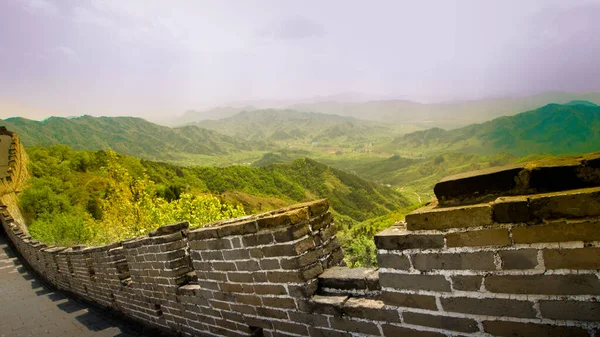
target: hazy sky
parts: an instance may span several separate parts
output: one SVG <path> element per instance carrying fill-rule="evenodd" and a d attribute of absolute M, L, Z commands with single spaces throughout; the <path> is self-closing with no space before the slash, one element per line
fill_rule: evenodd
<path fill-rule="evenodd" d="M 152 118 L 179 114 L 188 109 L 200 109 L 233 101 L 300 98 L 349 92 L 363 93 L 371 97 L 407 97 L 415 100 L 469 98 L 533 93 L 549 90 L 580 91 L 600 91 L 600 1 L 560 0 L 455 0 L 424 1 L 280 0 L 155 1 L 148 0 L 1 0 L 0 5 L 0 118 L 17 115 L 39 118 L 51 115 L 134 115 Z"/>

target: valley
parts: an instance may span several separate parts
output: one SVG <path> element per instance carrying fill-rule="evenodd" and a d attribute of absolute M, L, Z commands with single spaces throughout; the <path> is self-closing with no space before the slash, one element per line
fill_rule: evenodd
<path fill-rule="evenodd" d="M 14 117 L 1 122 L 10 130 L 18 133 L 31 158 L 32 181 L 22 196 L 24 211 L 35 233 L 50 233 L 49 224 L 58 218 L 70 227 L 54 233 L 54 240 L 72 242 L 104 242 L 97 232 L 113 233 L 106 238 L 116 239 L 151 229 L 160 223 L 194 218 L 209 206 L 221 211 L 197 224 L 218 220 L 228 214 L 248 214 L 266 211 L 308 200 L 327 198 L 336 217 L 348 264 L 354 266 L 375 265 L 372 235 L 398 221 L 413 209 L 433 199 L 433 185 L 445 176 L 492 167 L 510 165 L 525 161 L 598 151 L 600 147 L 600 107 L 588 101 L 575 101 L 567 104 L 550 103 L 529 111 L 459 128 L 448 129 L 434 128 L 428 129 L 412 124 L 398 124 L 330 114 L 271 109 L 243 111 L 222 119 L 206 120 L 172 128 L 129 117 L 104 117 L 50 118 L 40 122 Z M 115 232 L 114 224 L 120 212 L 153 215 L 130 220 L 133 227 Z M 114 189 L 127 191 L 128 199 L 110 199 Z M 43 202 L 29 202 L 34 197 L 57 206 L 60 212 L 48 211 Z M 186 198 L 209 198 L 182 201 Z M 125 208 L 116 209 L 115 202 Z"/>

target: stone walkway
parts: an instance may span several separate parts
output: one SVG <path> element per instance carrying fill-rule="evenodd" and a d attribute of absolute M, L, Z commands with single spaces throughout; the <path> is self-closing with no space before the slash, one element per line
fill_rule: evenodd
<path fill-rule="evenodd" d="M 28 271 L 22 264 L 8 244 L 5 236 L 0 233 L 0 337 L 46 336 L 61 337 L 112 337 L 133 337 L 142 335 L 123 323 L 108 316 L 100 310 L 85 305 L 69 298 L 59 291 L 55 292 L 49 290 Z"/>

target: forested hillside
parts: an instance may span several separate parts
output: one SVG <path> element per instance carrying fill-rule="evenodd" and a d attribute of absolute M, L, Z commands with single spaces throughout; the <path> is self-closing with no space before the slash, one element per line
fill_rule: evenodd
<path fill-rule="evenodd" d="M 55 244 L 102 243 L 144 234 L 157 227 L 171 222 L 186 220 L 196 226 L 215 220 L 264 211 L 308 200 L 328 198 L 342 232 L 361 227 L 360 222 L 406 209 L 411 205 L 403 195 L 383 186 L 362 179 L 356 176 L 309 159 L 299 159 L 289 164 L 276 164 L 263 167 L 230 166 L 221 168 L 209 167 L 182 167 L 120 155 L 112 151 L 75 151 L 64 145 L 48 147 L 32 147 L 28 149 L 32 178 L 20 198 L 21 206 L 34 236 Z M 347 240 L 343 244 L 353 244 Z"/>
<path fill-rule="evenodd" d="M 535 110 L 524 112 L 514 116 L 501 117 L 485 123 L 471 125 L 463 128 L 452 130 L 433 129 L 411 133 L 395 139 L 388 149 L 404 153 L 417 153 L 430 155 L 452 151 L 490 155 L 503 152 L 516 156 L 524 156 L 534 154 L 573 154 L 597 151 L 600 147 L 600 107 L 590 102 L 575 102 L 563 105 L 550 104 Z"/>
<path fill-rule="evenodd" d="M 194 126 L 188 126 L 177 128 L 170 128 L 154 124 L 140 118 L 126 117 L 101 117 L 84 116 L 75 118 L 68 118 L 52 117 L 42 121 L 36 121 L 17 117 L 0 121 L 4 125 L 11 131 L 18 133 L 24 146 L 66 144 L 76 149 L 97 150 L 104 150 L 110 148 L 117 152 L 149 159 L 168 160 L 178 160 L 188 155 L 221 155 L 233 152 L 252 150 L 256 145 L 245 141 L 240 141 L 228 136 Z"/>

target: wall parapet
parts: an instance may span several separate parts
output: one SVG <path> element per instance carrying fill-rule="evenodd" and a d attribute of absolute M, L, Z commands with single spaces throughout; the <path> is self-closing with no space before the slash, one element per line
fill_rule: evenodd
<path fill-rule="evenodd" d="M 472 173 L 442 181 L 443 188 L 436 187 L 436 193 L 444 194 L 444 203 L 436 201 L 407 215 L 405 220 L 376 235 L 375 242 L 378 249 L 379 277 L 382 294 L 379 299 L 387 306 L 402 307 L 403 323 L 414 327 L 424 325 L 434 334 L 480 334 L 498 336 L 582 336 L 595 335 L 600 327 L 600 182 L 600 154 L 594 154 L 558 165 L 547 166 L 537 165 Z M 476 181 L 485 182 L 482 186 L 471 186 Z M 562 176 L 566 182 L 553 183 Z M 530 187 L 516 190 L 519 184 Z"/>

